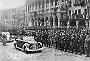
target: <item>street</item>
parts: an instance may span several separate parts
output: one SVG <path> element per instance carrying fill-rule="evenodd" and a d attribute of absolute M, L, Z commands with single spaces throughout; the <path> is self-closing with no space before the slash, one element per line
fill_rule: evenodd
<path fill-rule="evenodd" d="M 90 61 L 90 58 L 85 57 L 85 55 L 80 55 L 82 56 L 70 53 L 67 53 L 62 51 L 56 50 L 52 48 L 50 48 L 44 47 L 43 51 L 40 53 L 32 53 L 34 54 L 31 53 L 27 54 L 21 51 L 14 48 L 13 43 L 8 43 L 7 46 L 3 46 L 1 42 L 0 45 L 0 61 Z"/>

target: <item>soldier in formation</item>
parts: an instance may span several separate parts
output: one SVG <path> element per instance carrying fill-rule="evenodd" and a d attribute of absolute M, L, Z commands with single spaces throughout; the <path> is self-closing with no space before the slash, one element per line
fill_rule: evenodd
<path fill-rule="evenodd" d="M 83 54 L 87 54 L 87 56 L 89 56 L 90 44 L 89 40 L 90 40 L 88 37 L 86 37 L 88 33 L 88 32 L 85 28 L 84 30 L 82 29 L 77 29 L 79 30 L 74 29 L 68 30 L 70 31 L 63 29 L 65 30 L 53 30 L 55 31 L 51 30 L 40 30 L 34 31 L 36 32 L 32 35 L 35 36 L 36 41 L 38 42 L 42 42 L 44 46 L 49 47 L 54 47 L 54 48 L 62 51 L 69 52 L 81 55 Z M 85 47 L 85 43 L 87 46 L 88 47 Z"/>

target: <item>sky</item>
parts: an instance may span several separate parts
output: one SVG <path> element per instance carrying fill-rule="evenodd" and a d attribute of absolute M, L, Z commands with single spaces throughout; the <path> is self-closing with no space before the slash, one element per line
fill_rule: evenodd
<path fill-rule="evenodd" d="M 25 0 L 0 0 L 0 10 L 6 9 L 15 8 L 20 6 L 25 5 Z"/>

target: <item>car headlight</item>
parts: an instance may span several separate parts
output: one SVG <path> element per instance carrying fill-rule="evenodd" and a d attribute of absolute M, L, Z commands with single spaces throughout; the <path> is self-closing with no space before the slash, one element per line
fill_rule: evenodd
<path fill-rule="evenodd" d="M 33 44 L 29 44 L 28 46 L 31 50 L 33 48 Z"/>
<path fill-rule="evenodd" d="M 42 43 L 40 42 L 37 43 L 40 44 L 42 47 Z"/>
<path fill-rule="evenodd" d="M 42 46 L 42 44 L 38 43 L 38 48 L 41 48 Z"/>

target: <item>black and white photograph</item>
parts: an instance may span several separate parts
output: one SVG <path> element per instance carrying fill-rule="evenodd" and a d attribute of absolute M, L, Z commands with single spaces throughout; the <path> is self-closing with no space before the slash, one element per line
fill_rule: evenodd
<path fill-rule="evenodd" d="M 90 61 L 90 0 L 0 0 L 0 61 Z"/>

